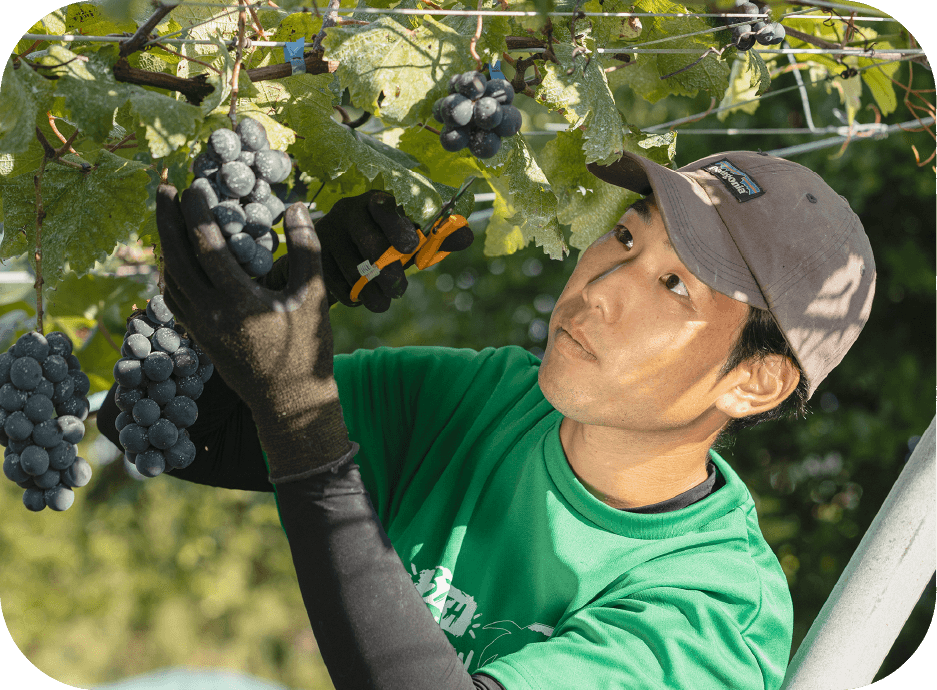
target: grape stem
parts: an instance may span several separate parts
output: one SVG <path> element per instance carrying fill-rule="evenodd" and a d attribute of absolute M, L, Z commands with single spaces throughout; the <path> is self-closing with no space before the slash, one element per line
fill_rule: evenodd
<path fill-rule="evenodd" d="M 240 9 L 238 16 L 238 38 L 235 63 L 232 73 L 231 82 L 230 107 L 229 114 L 232 130 L 236 129 L 237 123 L 237 106 L 238 84 L 243 52 L 243 47 L 245 43 L 245 34 L 247 13 L 244 9 Z"/>
<path fill-rule="evenodd" d="M 329 12 L 323 20 L 322 26 L 313 43 L 312 50 L 314 52 L 321 50 L 321 42 L 325 36 L 325 32 L 327 28 L 334 26 L 337 20 L 337 13 L 330 11 L 336 9 L 340 6 L 340 0 L 330 0 L 328 7 Z M 318 8 L 316 7 L 317 12 L 318 14 Z"/>
<path fill-rule="evenodd" d="M 174 9 L 180 3 L 176 2 L 167 4 L 159 3 L 153 15 L 142 25 L 138 29 L 128 40 L 121 43 L 119 54 L 121 57 L 125 57 L 135 52 L 150 38 L 149 34 L 159 23 L 162 19 Z"/>
<path fill-rule="evenodd" d="M 36 318 L 36 331 L 43 335 L 43 312 L 42 287 L 44 283 L 41 265 L 42 254 L 41 243 L 41 231 L 45 213 L 42 202 L 41 185 L 47 162 L 57 155 L 57 151 L 51 147 L 39 128 L 36 127 L 37 136 L 44 149 L 44 155 L 38 171 L 34 176 L 34 181 L 36 200 L 36 231 L 34 256 L 36 277 L 34 285 L 36 292 L 37 305 Z M 68 142 L 64 146 L 69 146 Z"/>
<path fill-rule="evenodd" d="M 477 24 L 475 33 L 470 42 L 470 55 L 476 60 L 477 66 L 477 71 L 481 72 L 484 64 L 478 54 L 476 48 L 477 43 L 481 35 L 483 23 L 483 18 L 480 14 L 477 19 Z M 483 4 L 483 0 L 478 0 L 477 8 L 480 12 Z"/>

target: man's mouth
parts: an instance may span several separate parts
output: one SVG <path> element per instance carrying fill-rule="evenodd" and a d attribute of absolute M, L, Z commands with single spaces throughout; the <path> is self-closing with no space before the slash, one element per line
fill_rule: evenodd
<path fill-rule="evenodd" d="M 575 328 L 569 330 L 559 327 L 555 333 L 557 345 L 558 345 L 568 352 L 590 361 L 594 361 L 598 358 L 593 354 L 592 348 L 585 336 L 581 331 Z"/>

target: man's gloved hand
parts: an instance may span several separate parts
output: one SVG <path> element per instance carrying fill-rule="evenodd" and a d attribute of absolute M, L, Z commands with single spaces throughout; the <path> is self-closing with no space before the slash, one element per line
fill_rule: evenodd
<path fill-rule="evenodd" d="M 380 275 L 365 286 L 359 296 L 359 301 L 353 302 L 350 297 L 351 290 L 360 277 L 357 266 L 366 259 L 374 264 L 390 246 L 403 253 L 413 252 L 420 241 L 414 223 L 404 215 L 402 208 L 396 205 L 395 198 L 386 192 L 373 190 L 364 194 L 339 200 L 327 214 L 316 223 L 316 232 L 322 246 L 322 264 L 330 305 L 339 302 L 347 306 L 364 306 L 373 312 L 385 312 L 390 306 L 391 300 L 403 295 L 407 287 L 407 279 L 403 270 L 414 262 L 412 258 L 405 267 L 398 261 L 383 269 Z M 261 283 L 273 289 L 278 289 L 286 284 L 289 271 L 287 257 L 281 257 L 268 275 L 260 279 Z M 448 252 L 461 250 L 470 246 L 475 236 L 467 226 L 458 230 L 444 240 L 440 249 Z"/>
<path fill-rule="evenodd" d="M 301 202 L 288 208 L 283 219 L 288 251 L 289 276 L 281 291 L 270 290 L 250 278 L 233 258 L 203 196 L 196 190 L 186 189 L 179 204 L 174 186 L 160 185 L 157 196 L 157 221 L 165 264 L 166 303 L 197 344 L 208 354 L 225 383 L 250 407 L 262 445 L 268 456 L 271 482 L 295 480 L 338 466 L 353 457 L 358 447 L 348 439 L 333 375 L 333 343 L 320 258 L 320 244 L 306 208 Z"/>

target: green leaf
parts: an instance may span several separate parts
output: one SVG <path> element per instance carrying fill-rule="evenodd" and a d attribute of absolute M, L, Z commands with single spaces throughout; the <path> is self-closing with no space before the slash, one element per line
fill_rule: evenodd
<path fill-rule="evenodd" d="M 145 135 L 151 157 L 156 158 L 164 158 L 174 151 L 186 145 L 197 129 L 202 117 L 200 108 L 153 91 L 138 89 L 130 96 L 130 101 L 136 114 L 145 130 Z"/>
<path fill-rule="evenodd" d="M 370 181 L 374 182 L 378 175 L 382 177 L 384 188 L 395 196 L 397 203 L 404 207 L 406 214 L 418 224 L 425 222 L 442 206 L 441 197 L 432 184 L 426 177 L 403 166 L 355 138 L 350 129 L 329 119 L 320 120 L 311 131 L 303 130 L 299 131 L 305 138 L 303 147 L 294 153 L 302 170 L 319 179 L 333 179 L 349 171 L 353 166 Z"/>
<path fill-rule="evenodd" d="M 261 81 L 255 84 L 258 94 L 252 101 L 239 101 L 239 114 L 258 118 L 267 128 L 272 147 L 284 150 L 296 140 L 295 132 L 302 131 L 314 132 L 318 123 L 325 119 L 331 119 L 333 98 L 329 85 L 333 78 L 331 74 L 312 75 L 303 73 L 281 79 Z"/>
<path fill-rule="evenodd" d="M 41 115 L 49 108 L 52 98 L 52 83 L 36 74 L 32 69 L 23 65 L 14 70 L 12 60 L 8 60 L 0 84 L 0 153 L 7 154 L 24 153 L 36 140 L 35 130 L 37 114 Z"/>
<path fill-rule="evenodd" d="M 103 36 L 127 32 L 131 33 L 135 31 L 137 27 L 135 22 L 129 17 L 118 19 L 103 8 L 87 2 L 68 5 L 65 9 L 65 32 L 70 33 L 78 33 L 90 36 Z"/>
<path fill-rule="evenodd" d="M 494 256 L 512 253 L 534 240 L 536 246 L 542 246 L 551 259 L 562 260 L 569 252 L 557 219 L 557 199 L 546 176 L 522 136 L 517 135 L 503 140 L 501 149 L 495 157 L 481 162 L 487 167 L 486 177 L 498 194 L 505 198 L 504 202 L 495 204 L 495 213 L 486 232 L 485 254 Z"/>
<path fill-rule="evenodd" d="M 582 54 L 573 59 L 573 46 L 569 44 L 554 45 L 554 52 L 560 64 L 544 62 L 544 78 L 536 93 L 537 101 L 554 110 L 560 110 L 573 127 L 584 127 L 585 132 L 584 147 L 587 162 L 613 160 L 619 158 L 623 149 L 622 136 L 622 121 L 600 63 Z"/>
<path fill-rule="evenodd" d="M 113 126 L 115 111 L 127 101 L 131 92 L 131 86 L 116 81 L 111 70 L 118 57 L 117 46 L 107 46 L 96 51 L 79 56 L 64 47 L 52 45 L 47 55 L 38 61 L 49 68 L 42 71 L 58 77 L 54 95 L 64 97 L 64 106 L 69 118 L 84 135 L 101 144 L 105 141 Z"/>
<path fill-rule="evenodd" d="M 462 152 L 455 153 L 446 151 L 441 147 L 439 136 L 423 128 L 409 128 L 402 132 L 398 141 L 399 148 L 423 163 L 428 177 L 435 181 L 457 188 L 469 175 L 484 175 L 487 169 L 475 158 Z"/>
<path fill-rule="evenodd" d="M 325 59 L 338 61 L 337 75 L 343 88 L 349 89 L 352 102 L 390 124 L 413 125 L 430 117 L 433 103 L 448 93 L 447 87 L 450 76 L 477 68 L 469 53 L 470 36 L 459 33 L 448 25 L 427 17 L 420 27 L 409 30 L 389 17 L 384 17 L 367 26 L 358 28 L 338 27 L 329 30 L 323 44 L 326 48 Z"/>
<path fill-rule="evenodd" d="M 43 208 L 46 213 L 42 228 L 43 273 L 46 281 L 58 280 L 67 264 L 80 276 L 93 269 L 95 261 L 102 261 L 115 247 L 137 229 L 146 216 L 146 185 L 149 179 L 143 164 L 124 159 L 101 149 L 92 171 L 86 172 L 51 164 L 47 166 L 42 181 Z M 34 246 L 36 214 L 34 185 L 31 177 L 21 176 L 10 180 L 0 179 L 6 230 L 0 249 L 0 260 L 20 255 Z"/>
<path fill-rule="evenodd" d="M 545 171 L 551 181 L 558 200 L 558 221 L 571 226 L 570 245 L 582 251 L 599 237 L 608 232 L 638 195 L 600 180 L 588 172 L 582 147 L 583 133 L 577 129 L 570 132 L 559 132 L 556 138 L 546 145 L 541 156 Z"/>
<path fill-rule="evenodd" d="M 770 76 L 762 58 L 754 51 L 736 51 L 729 79 L 729 83 L 719 107 L 728 109 L 720 111 L 717 116 L 721 121 L 725 121 L 729 114 L 740 110 L 752 115 L 757 109 L 759 104 L 757 98 L 770 84 Z M 738 103 L 745 103 L 736 107 L 727 108 Z"/>

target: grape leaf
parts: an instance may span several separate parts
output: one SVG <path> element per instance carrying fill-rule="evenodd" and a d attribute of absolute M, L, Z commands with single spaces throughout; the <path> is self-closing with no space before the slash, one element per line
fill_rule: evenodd
<path fill-rule="evenodd" d="M 497 209 L 486 231 L 492 238 L 486 237 L 485 252 L 490 257 L 510 253 L 527 245 L 532 238 L 537 246 L 542 246 L 551 259 L 561 260 L 569 252 L 557 219 L 557 199 L 546 176 L 522 136 L 517 135 L 503 140 L 499 153 L 493 158 L 481 161 L 486 169 L 486 177 L 495 190 L 504 197 L 509 205 L 500 215 Z M 518 231 L 523 239 L 519 246 Z"/>
<path fill-rule="evenodd" d="M 338 61 L 337 75 L 343 88 L 349 89 L 352 102 L 390 124 L 413 125 L 430 117 L 433 103 L 448 93 L 447 87 L 450 76 L 477 68 L 469 53 L 470 36 L 460 34 L 448 25 L 427 17 L 420 27 L 410 31 L 389 17 L 383 17 L 367 26 L 358 28 L 338 27 L 329 30 L 323 44 L 326 49 L 324 59 Z"/>
<path fill-rule="evenodd" d="M 36 140 L 35 127 L 37 113 L 44 113 L 48 108 L 52 99 L 52 83 L 36 74 L 32 69 L 24 65 L 14 70 L 12 60 L 7 60 L 0 88 L 0 152 L 7 154 L 24 153 Z"/>
<path fill-rule="evenodd" d="M 132 90 L 129 85 L 116 81 L 111 70 L 118 57 L 117 46 L 106 46 L 94 52 L 89 52 L 79 56 L 64 47 L 51 45 L 47 55 L 38 61 L 49 68 L 43 70 L 44 74 L 57 76 L 54 95 L 64 97 L 64 108 L 70 119 L 84 135 L 101 144 L 105 141 L 113 126 L 115 111 L 127 101 Z"/>
<path fill-rule="evenodd" d="M 135 89 L 130 99 L 134 111 L 145 129 L 145 135 L 151 157 L 156 158 L 163 158 L 186 144 L 197 129 L 202 117 L 200 108 L 153 91 L 142 89 Z"/>
<path fill-rule="evenodd" d="M 619 158 L 623 149 L 622 136 L 622 121 L 600 63 L 584 55 L 573 58 L 573 45 L 565 44 L 554 45 L 554 52 L 559 63 L 545 62 L 543 80 L 536 92 L 536 100 L 553 110 L 560 110 L 573 127 L 583 126 L 585 131 L 584 146 L 587 162 L 613 160 Z M 572 69 L 572 75 L 567 74 Z"/>
<path fill-rule="evenodd" d="M 42 182 L 43 209 L 46 213 L 42 228 L 43 272 L 47 281 L 58 280 L 67 264 L 80 276 L 93 269 L 95 261 L 101 261 L 121 242 L 140 226 L 147 213 L 145 187 L 149 178 L 142 163 L 127 160 L 101 149 L 95 158 L 85 157 L 95 164 L 93 171 L 86 172 L 51 164 L 46 168 Z M 35 190 L 32 178 L 24 175 L 11 179 L 0 179 L 7 231 L 0 246 L 0 260 L 20 255 L 34 246 L 36 217 Z"/>
<path fill-rule="evenodd" d="M 69 4 L 65 9 L 65 32 L 72 34 L 80 33 L 89 36 L 105 36 L 110 34 L 133 33 L 137 27 L 135 22 L 129 18 L 115 20 L 115 17 L 103 9 L 90 2 Z"/>
<path fill-rule="evenodd" d="M 350 129 L 328 118 L 317 121 L 311 130 L 302 129 L 299 133 L 305 137 L 302 148 L 294 147 L 293 152 L 301 169 L 308 174 L 321 179 L 333 179 L 347 172 L 354 166 L 371 182 L 381 174 L 385 189 L 393 194 L 408 216 L 420 225 L 427 220 L 442 206 L 440 195 L 426 177 L 403 166 L 355 138 Z"/>
<path fill-rule="evenodd" d="M 422 162 L 427 174 L 431 179 L 457 188 L 470 175 L 485 175 L 485 169 L 476 158 L 462 152 L 454 153 L 443 150 L 437 135 L 423 128 L 408 128 L 401 133 L 398 143 L 400 149 Z"/>
<path fill-rule="evenodd" d="M 333 95 L 327 86 L 333 77 L 329 74 L 312 75 L 303 73 L 281 79 L 261 81 L 255 84 L 258 94 L 251 102 L 239 102 L 239 113 L 253 117 L 261 112 L 270 114 L 258 119 L 266 126 L 272 147 L 284 150 L 295 141 L 295 132 L 300 130 L 312 132 L 319 121 L 331 118 Z"/>
<path fill-rule="evenodd" d="M 570 245 L 582 251 L 599 237 L 608 232 L 638 195 L 616 186 L 603 182 L 588 172 L 582 146 L 583 134 L 579 129 L 566 132 L 559 132 L 556 138 L 545 146 L 541 156 L 545 172 L 549 178 L 558 199 L 558 221 L 571 226 Z"/>
<path fill-rule="evenodd" d="M 759 103 L 757 97 L 760 93 L 765 79 L 770 86 L 770 77 L 767 73 L 767 68 L 759 55 L 754 51 L 737 51 L 730 74 L 729 83 L 719 107 L 728 109 L 720 111 L 717 115 L 720 121 L 725 121 L 729 114 L 740 110 L 752 115 L 757 110 Z M 745 103 L 736 107 L 728 107 L 739 103 Z"/>

